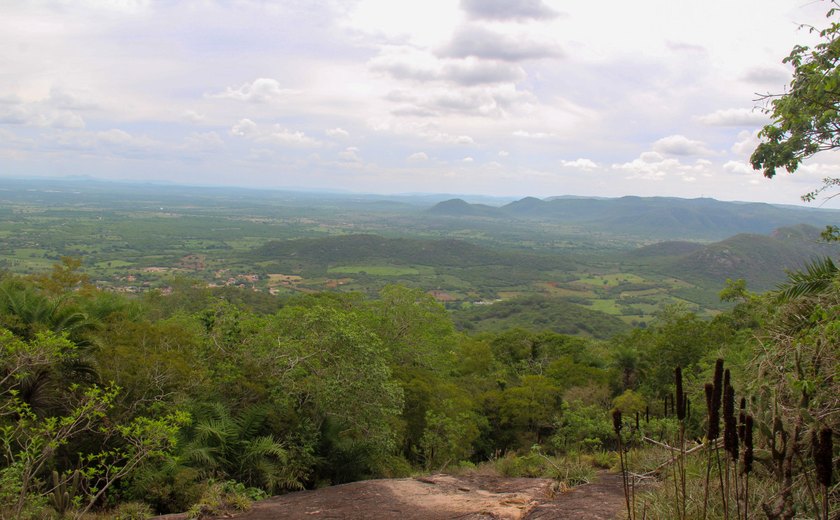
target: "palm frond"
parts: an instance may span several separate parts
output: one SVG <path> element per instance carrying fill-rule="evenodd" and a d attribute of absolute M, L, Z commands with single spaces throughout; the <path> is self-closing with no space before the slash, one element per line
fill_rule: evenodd
<path fill-rule="evenodd" d="M 777 286 L 777 298 L 780 303 L 807 296 L 815 295 L 826 291 L 831 285 L 833 280 L 837 278 L 840 271 L 834 262 L 828 257 L 812 261 L 805 265 L 804 271 L 788 272 L 788 281 Z"/>

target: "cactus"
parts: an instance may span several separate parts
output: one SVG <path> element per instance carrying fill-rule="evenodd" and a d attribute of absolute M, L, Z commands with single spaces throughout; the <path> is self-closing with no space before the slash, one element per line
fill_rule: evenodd
<path fill-rule="evenodd" d="M 50 500 L 53 507 L 59 515 L 59 517 L 63 517 L 71 509 L 74 504 L 74 499 L 79 489 L 80 477 L 78 470 L 74 471 L 70 479 L 60 480 L 59 473 L 53 469 L 52 475 L 53 485 L 53 490 L 50 496 Z"/>

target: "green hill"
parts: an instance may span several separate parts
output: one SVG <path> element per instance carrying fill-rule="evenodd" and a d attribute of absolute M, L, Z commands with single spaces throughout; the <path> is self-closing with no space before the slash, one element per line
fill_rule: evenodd
<path fill-rule="evenodd" d="M 777 229 L 772 235 L 740 234 L 719 242 L 708 245 L 696 251 L 672 260 L 664 266 L 665 270 L 676 277 L 702 283 L 715 283 L 722 287 L 727 278 L 745 278 L 752 290 L 769 290 L 785 279 L 787 271 L 801 268 L 805 263 L 818 257 L 829 256 L 836 257 L 840 252 L 840 245 L 820 241 L 820 230 L 811 226 L 801 225 L 793 227 Z"/>
<path fill-rule="evenodd" d="M 558 221 L 588 232 L 620 234 L 640 237 L 671 240 L 720 240 L 739 233 L 769 234 L 775 229 L 804 223 L 820 227 L 837 222 L 840 218 L 839 211 L 758 203 L 725 202 L 708 198 L 686 199 L 667 197 L 643 197 L 628 196 L 614 199 L 592 198 L 553 198 L 546 200 L 527 197 L 498 208 L 469 204 L 459 199 L 447 201 L 434 207 L 430 214 L 467 217 L 478 216 L 529 220 Z"/>
<path fill-rule="evenodd" d="M 505 215 L 498 208 L 482 204 L 471 204 L 461 199 L 456 198 L 440 202 L 426 211 L 431 215 L 449 216 L 496 217 L 502 217 Z"/>
<path fill-rule="evenodd" d="M 616 317 L 562 300 L 535 296 L 502 301 L 486 305 L 476 305 L 466 309 L 452 311 L 453 320 L 459 329 L 473 331 L 488 331 L 497 332 L 519 327 L 526 330 L 537 331 L 549 330 L 559 333 L 573 335 L 582 335 L 605 339 L 628 329 L 628 325 Z"/>

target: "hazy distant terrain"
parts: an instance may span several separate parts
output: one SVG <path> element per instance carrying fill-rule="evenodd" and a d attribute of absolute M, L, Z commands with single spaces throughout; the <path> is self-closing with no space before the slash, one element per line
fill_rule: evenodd
<path fill-rule="evenodd" d="M 357 291 L 374 295 L 385 285 L 397 283 L 429 291 L 455 313 L 457 326 L 479 330 L 518 326 L 590 334 L 581 324 L 601 321 L 609 332 L 644 321 L 664 303 L 681 302 L 701 312 L 721 307 L 716 295 L 728 278 L 745 278 L 753 291 L 772 288 L 786 273 L 819 255 L 837 255 L 838 247 L 819 241 L 820 228 L 840 220 L 840 211 L 699 199 L 625 197 L 617 199 L 564 198 L 508 200 L 476 197 L 471 202 L 445 195 L 370 196 L 338 193 L 304 193 L 73 181 L 5 181 L 0 182 L 0 266 L 16 273 L 44 271 L 62 256 L 81 256 L 86 271 L 99 286 L 132 293 L 166 288 L 174 278 L 192 278 L 213 286 L 242 286 L 276 294 L 324 291 Z"/>

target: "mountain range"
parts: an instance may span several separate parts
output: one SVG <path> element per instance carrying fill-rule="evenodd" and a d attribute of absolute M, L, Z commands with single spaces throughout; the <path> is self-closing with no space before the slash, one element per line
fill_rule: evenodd
<path fill-rule="evenodd" d="M 552 221 L 587 229 L 591 232 L 618 234 L 661 240 L 720 240 L 741 233 L 768 234 L 779 228 L 803 224 L 821 227 L 840 221 L 840 211 L 759 203 L 726 202 L 708 198 L 686 199 L 666 197 L 645 197 L 628 196 L 613 199 L 590 198 L 560 198 L 542 199 L 528 197 L 497 207 L 481 204 L 471 204 L 457 198 L 440 202 L 427 210 L 425 214 L 436 217 L 476 217 L 491 219 Z"/>

